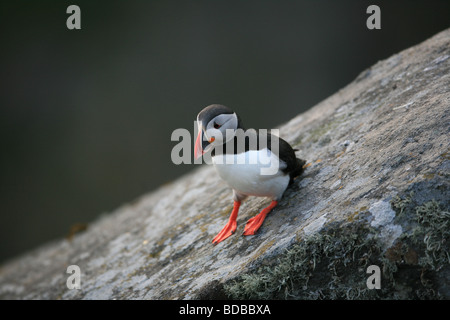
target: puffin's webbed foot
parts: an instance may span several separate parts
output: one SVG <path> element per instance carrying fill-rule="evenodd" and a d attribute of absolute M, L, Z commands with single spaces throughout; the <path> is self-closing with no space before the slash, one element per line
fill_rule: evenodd
<path fill-rule="evenodd" d="M 248 220 L 248 221 L 245 227 L 243 235 L 254 235 L 259 228 L 260 228 L 263 223 L 266 216 L 278 203 L 276 200 L 272 201 L 270 205 L 262 210 L 259 214 L 252 218 Z"/>
<path fill-rule="evenodd" d="M 229 220 L 227 224 L 225 226 L 213 240 L 212 242 L 215 244 L 217 244 L 222 241 L 224 240 L 233 234 L 234 234 L 237 227 L 237 223 L 236 220 Z"/>
<path fill-rule="evenodd" d="M 213 244 L 217 244 L 232 235 L 235 231 L 237 227 L 237 221 L 236 221 L 241 201 L 234 201 L 234 204 L 233 209 L 228 222 L 225 226 L 213 240 Z"/>

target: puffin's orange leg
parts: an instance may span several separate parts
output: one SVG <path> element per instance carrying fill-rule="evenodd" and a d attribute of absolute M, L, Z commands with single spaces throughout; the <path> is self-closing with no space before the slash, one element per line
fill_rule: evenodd
<path fill-rule="evenodd" d="M 237 227 L 237 223 L 236 221 L 239 209 L 241 202 L 239 201 L 234 201 L 234 205 L 228 222 L 226 225 L 212 241 L 215 245 L 216 244 L 222 241 L 232 235 L 235 231 Z"/>
<path fill-rule="evenodd" d="M 254 235 L 256 232 L 261 226 L 266 216 L 278 203 L 277 201 L 273 200 L 269 206 L 265 208 L 257 215 L 249 220 L 248 221 L 245 227 L 243 235 Z"/>

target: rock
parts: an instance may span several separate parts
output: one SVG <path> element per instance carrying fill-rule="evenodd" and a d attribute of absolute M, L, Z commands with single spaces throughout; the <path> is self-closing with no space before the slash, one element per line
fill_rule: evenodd
<path fill-rule="evenodd" d="M 201 166 L 190 173 L 97 220 L 84 231 L 66 239 L 53 242 L 3 265 L 0 272 L 0 299 L 163 299 L 234 298 L 345 298 L 349 299 L 382 298 L 450 298 L 449 236 L 450 116 L 450 28 L 420 44 L 396 54 L 364 71 L 350 84 L 308 111 L 299 115 L 280 127 L 280 135 L 301 151 L 296 154 L 308 162 L 305 172 L 286 192 L 280 204 L 268 217 L 256 236 L 240 236 L 246 221 L 267 205 L 268 199 L 251 198 L 241 206 L 237 233 L 215 247 L 210 242 L 225 224 L 232 208 L 231 191 L 210 166 Z M 68 289 L 66 282 L 70 275 L 66 272 L 68 265 L 78 265 L 81 271 L 80 289 Z M 372 264 L 381 269 L 381 289 L 369 289 L 367 269 Z"/>

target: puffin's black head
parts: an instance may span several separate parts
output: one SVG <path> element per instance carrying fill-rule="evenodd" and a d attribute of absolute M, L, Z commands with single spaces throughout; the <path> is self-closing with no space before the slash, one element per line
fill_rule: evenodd
<path fill-rule="evenodd" d="M 197 116 L 198 132 L 194 150 L 194 155 L 197 160 L 203 153 L 212 150 L 214 146 L 221 145 L 233 138 L 235 130 L 239 128 L 242 128 L 240 120 L 234 111 L 224 105 L 214 104 L 203 109 Z"/>

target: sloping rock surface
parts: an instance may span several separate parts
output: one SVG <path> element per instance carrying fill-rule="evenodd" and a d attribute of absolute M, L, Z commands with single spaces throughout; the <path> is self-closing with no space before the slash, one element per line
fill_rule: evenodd
<path fill-rule="evenodd" d="M 216 246 L 210 242 L 225 224 L 232 209 L 231 190 L 220 179 L 212 166 L 200 166 L 188 174 L 97 220 L 71 240 L 65 239 L 51 243 L 3 265 L 0 270 L 0 299 L 148 299 L 251 298 L 365 298 L 422 298 L 449 297 L 449 271 L 448 234 L 442 224 L 449 229 L 450 121 L 450 28 L 418 45 L 394 55 L 364 71 L 350 84 L 308 111 L 299 115 L 280 127 L 280 136 L 300 150 L 296 155 L 308 161 L 305 173 L 288 189 L 279 205 L 267 218 L 256 236 L 241 237 L 245 222 L 269 203 L 268 199 L 250 198 L 241 207 L 236 234 Z M 383 290 L 366 292 L 367 267 L 370 263 L 381 267 Z M 66 282 L 70 275 L 66 272 L 68 265 L 78 265 L 81 271 L 81 289 L 68 289 Z M 287 264 L 287 271 L 274 268 Z M 313 243 L 320 237 L 320 248 Z M 349 251 L 341 252 L 345 244 Z M 334 242 L 336 249 L 329 249 Z"/>

